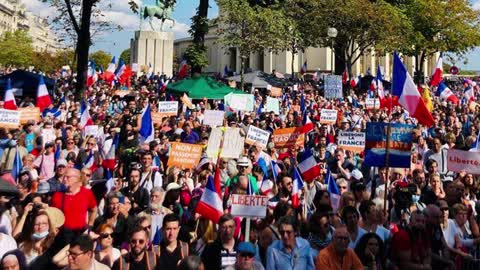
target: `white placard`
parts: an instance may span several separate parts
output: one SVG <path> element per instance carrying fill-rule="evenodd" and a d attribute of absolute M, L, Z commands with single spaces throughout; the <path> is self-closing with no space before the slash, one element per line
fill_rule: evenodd
<path fill-rule="evenodd" d="M 224 139 L 223 148 L 220 155 L 221 158 L 239 158 L 239 157 L 243 151 L 245 138 L 241 136 L 240 132 L 240 128 L 227 128 L 224 135 Z"/>
<path fill-rule="evenodd" d="M 158 107 L 158 112 L 162 114 L 171 115 L 177 115 L 178 111 L 178 102 L 176 101 L 160 101 Z"/>
<path fill-rule="evenodd" d="M 380 107 L 380 100 L 377 98 L 366 98 L 365 103 L 366 110 L 367 109 L 379 109 Z"/>
<path fill-rule="evenodd" d="M 224 97 L 225 104 L 235 110 L 244 111 L 253 111 L 254 107 L 254 96 L 250 94 L 234 94 L 230 93 Z"/>
<path fill-rule="evenodd" d="M 263 148 L 266 148 L 267 146 L 270 135 L 270 132 L 267 131 L 256 127 L 252 125 L 250 125 L 248 130 L 247 135 L 245 142 L 245 143 L 253 145 L 259 145 Z"/>
<path fill-rule="evenodd" d="M 223 111 L 211 110 L 205 110 L 204 115 L 203 125 L 207 125 L 211 127 L 221 126 L 223 125 L 224 115 L 225 112 Z"/>
<path fill-rule="evenodd" d="M 213 128 L 210 134 L 208 142 L 206 151 L 207 157 L 211 159 L 213 163 L 216 163 L 218 158 L 220 145 L 223 133 L 222 132 L 221 128 Z"/>
<path fill-rule="evenodd" d="M 84 131 L 85 137 L 90 136 L 95 136 L 93 137 L 97 138 L 99 134 L 99 126 L 97 125 L 87 125 L 89 126 L 85 126 Z"/>
<path fill-rule="evenodd" d="M 343 89 L 342 76 L 338 75 L 329 75 L 325 76 L 324 90 L 324 94 L 325 98 L 329 99 L 342 98 L 343 94 L 342 89 Z"/>
<path fill-rule="evenodd" d="M 0 125 L 7 128 L 18 128 L 20 124 L 20 122 L 21 112 L 19 111 L 12 110 L 0 109 Z"/>
<path fill-rule="evenodd" d="M 276 114 L 279 114 L 280 110 L 280 103 L 278 99 L 276 98 L 267 97 L 266 109 L 265 111 L 269 113 L 272 111 Z"/>
<path fill-rule="evenodd" d="M 447 168 L 449 171 L 458 172 L 465 171 L 466 173 L 470 173 L 476 175 L 480 175 L 480 151 L 465 151 L 453 149 L 448 149 L 447 156 L 448 161 L 447 164 Z"/>
<path fill-rule="evenodd" d="M 266 216 L 268 200 L 269 200 L 267 196 L 251 195 L 231 194 L 231 213 L 233 216 L 248 217 L 264 218 Z"/>
<path fill-rule="evenodd" d="M 353 152 L 358 153 L 362 152 L 365 148 L 365 133 L 363 132 L 354 132 L 340 131 L 339 134 L 338 139 L 338 143 L 337 141 L 338 146 L 345 150 L 349 150 Z"/>
<path fill-rule="evenodd" d="M 56 138 L 55 132 L 54 132 L 53 128 L 50 128 L 46 129 L 42 129 L 42 132 L 41 132 L 43 140 L 43 145 L 44 147 L 46 143 L 50 142 L 54 143 Z"/>
<path fill-rule="evenodd" d="M 321 112 L 320 119 L 320 123 L 323 124 L 335 124 L 335 123 L 337 119 L 337 110 L 326 109 L 322 109 Z"/>

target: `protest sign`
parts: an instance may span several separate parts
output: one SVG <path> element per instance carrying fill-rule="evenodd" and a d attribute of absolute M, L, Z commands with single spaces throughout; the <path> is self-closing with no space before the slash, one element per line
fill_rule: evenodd
<path fill-rule="evenodd" d="M 325 98 L 330 99 L 342 98 L 343 94 L 342 89 L 343 89 L 342 78 L 340 75 L 329 75 L 325 76 L 324 90 L 324 94 Z"/>
<path fill-rule="evenodd" d="M 327 109 L 322 109 L 321 112 L 320 119 L 320 123 L 323 124 L 335 124 L 337 119 L 337 110 Z"/>
<path fill-rule="evenodd" d="M 114 93 L 114 95 L 119 95 L 117 96 L 123 97 L 131 93 L 131 91 L 127 90 L 116 90 Z"/>
<path fill-rule="evenodd" d="M 301 127 L 300 128 L 296 127 L 291 128 L 277 129 L 273 131 L 272 140 L 274 144 L 275 148 L 290 148 L 296 146 L 302 146 L 304 143 L 304 137 L 305 137 Z"/>
<path fill-rule="evenodd" d="M 195 107 L 192 102 L 192 101 L 185 92 L 184 95 L 180 98 L 183 104 L 190 109 L 193 109 Z"/>
<path fill-rule="evenodd" d="M 253 145 L 259 145 L 263 148 L 266 148 L 268 143 L 269 135 L 270 137 L 270 132 L 264 130 L 256 127 L 252 125 L 250 125 L 248 130 L 247 135 L 245 142 L 245 143 Z"/>
<path fill-rule="evenodd" d="M 30 120 L 32 120 L 36 122 L 36 123 L 40 121 L 40 117 L 41 113 L 40 112 L 40 108 L 36 107 L 28 107 L 24 108 L 18 108 L 17 110 L 21 112 L 20 119 L 20 124 L 24 125 L 25 124 Z"/>
<path fill-rule="evenodd" d="M 366 98 L 365 105 L 366 109 L 379 109 L 380 107 L 380 100 L 377 98 Z"/>
<path fill-rule="evenodd" d="M 385 159 L 387 143 L 387 123 L 379 122 L 368 122 L 366 128 L 366 133 L 365 156 L 364 164 L 368 166 L 385 167 L 410 168 L 411 164 L 410 163 L 412 143 L 412 134 L 414 126 L 397 123 L 392 123 L 389 144 L 389 164 L 386 165 Z"/>
<path fill-rule="evenodd" d="M 207 157 L 211 159 L 213 163 L 216 163 L 218 158 L 221 141 L 223 134 L 221 128 L 213 128 L 210 134 L 208 142 L 206 151 Z"/>
<path fill-rule="evenodd" d="M 223 125 L 224 115 L 225 112 L 223 111 L 211 110 L 205 110 L 204 115 L 203 125 L 207 125 L 211 127 L 221 126 Z"/>
<path fill-rule="evenodd" d="M 267 97 L 266 108 L 266 110 L 265 111 L 269 113 L 269 112 L 273 111 L 275 114 L 279 114 L 280 110 L 280 103 L 278 99 L 276 98 Z"/>
<path fill-rule="evenodd" d="M 273 97 L 278 97 L 282 96 L 282 88 L 277 87 L 273 87 L 273 85 L 270 90 L 270 95 Z"/>
<path fill-rule="evenodd" d="M 236 94 L 230 93 L 224 97 L 225 105 L 230 107 L 235 110 L 244 111 L 250 111 L 250 112 L 254 110 L 254 96 L 250 94 Z"/>
<path fill-rule="evenodd" d="M 151 112 L 152 120 L 152 121 L 154 124 L 155 125 L 161 125 L 163 123 L 163 119 L 166 117 L 168 117 L 167 115 L 157 112 Z"/>
<path fill-rule="evenodd" d="M 202 153 L 202 145 L 198 145 L 183 143 L 173 142 L 171 148 L 167 165 L 170 166 L 176 166 L 182 168 L 195 168 L 199 161 Z"/>
<path fill-rule="evenodd" d="M 160 101 L 158 105 L 158 113 L 162 114 L 164 116 L 176 116 L 178 112 L 178 102 L 176 101 Z"/>
<path fill-rule="evenodd" d="M 359 153 L 363 151 L 365 148 L 365 133 L 363 132 L 351 132 L 341 131 L 339 132 L 338 141 L 338 146 L 345 150 L 349 150 L 355 153 Z"/>
<path fill-rule="evenodd" d="M 240 128 L 226 128 L 224 136 L 224 142 L 229 142 L 223 144 L 223 148 L 220 155 L 221 158 L 239 158 L 239 157 L 243 151 L 245 138 L 240 134 Z"/>
<path fill-rule="evenodd" d="M 41 134 L 43 139 L 43 145 L 44 147 L 46 143 L 50 142 L 54 142 L 56 138 L 55 132 L 53 128 L 42 128 Z"/>
<path fill-rule="evenodd" d="M 19 128 L 20 122 L 21 112 L 19 111 L 12 110 L 0 109 L 0 126 L 7 128 Z"/>
<path fill-rule="evenodd" d="M 85 137 L 90 136 L 98 137 L 99 127 L 98 125 L 89 125 L 84 127 L 84 133 Z"/>
<path fill-rule="evenodd" d="M 264 218 L 266 215 L 268 200 L 269 200 L 267 196 L 253 195 L 231 194 L 231 214 L 234 216 L 246 217 L 257 218 Z"/>
<path fill-rule="evenodd" d="M 448 161 L 447 164 L 447 168 L 449 171 L 458 172 L 465 171 L 466 173 L 470 173 L 476 175 L 480 175 L 480 151 L 465 151 L 453 149 L 448 149 L 447 153 L 447 157 Z"/>

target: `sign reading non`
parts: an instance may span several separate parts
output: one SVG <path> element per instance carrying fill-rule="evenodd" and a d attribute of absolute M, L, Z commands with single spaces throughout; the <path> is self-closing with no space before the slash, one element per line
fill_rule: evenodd
<path fill-rule="evenodd" d="M 335 124 L 337 120 L 337 110 L 327 109 L 322 109 L 321 112 L 320 119 L 320 123 L 323 124 Z"/>
<path fill-rule="evenodd" d="M 342 78 L 340 75 L 328 75 L 326 76 L 325 77 L 324 90 L 324 94 L 325 98 L 330 99 L 342 98 L 343 97 L 343 93 L 342 91 L 343 87 Z"/>
<path fill-rule="evenodd" d="M 250 125 L 248 130 L 247 135 L 245 142 L 245 143 L 253 145 L 259 145 L 263 148 L 266 148 L 268 143 L 269 135 L 270 137 L 270 132 L 264 130 L 256 127 L 252 125 Z"/>
<path fill-rule="evenodd" d="M 267 196 L 252 195 L 232 194 L 231 197 L 231 214 L 234 216 L 248 217 L 257 218 L 263 218 L 266 216 L 268 200 L 269 200 Z"/>
<path fill-rule="evenodd" d="M 341 131 L 339 132 L 338 141 L 338 146 L 345 150 L 349 150 L 355 153 L 359 153 L 363 151 L 365 148 L 365 133 L 363 132 L 353 132 Z"/>
<path fill-rule="evenodd" d="M 202 152 L 203 145 L 198 145 L 183 143 L 173 142 L 168 161 L 167 166 L 177 166 L 183 168 L 195 168 L 199 162 Z"/>

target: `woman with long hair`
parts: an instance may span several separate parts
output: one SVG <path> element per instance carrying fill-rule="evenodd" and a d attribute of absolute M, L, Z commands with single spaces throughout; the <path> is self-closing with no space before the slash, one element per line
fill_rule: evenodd
<path fill-rule="evenodd" d="M 386 260 L 384 247 L 384 243 L 379 236 L 375 233 L 365 233 L 359 240 L 355 248 L 355 252 L 361 261 L 366 270 L 379 270 L 386 269 Z"/>
<path fill-rule="evenodd" d="M 114 262 L 122 256 L 119 249 L 113 247 L 113 237 L 112 237 L 114 229 L 111 224 L 106 223 L 102 223 L 98 228 L 97 233 L 99 236 L 97 240 L 97 247 L 95 251 L 95 259 L 100 262 L 112 268 Z"/>

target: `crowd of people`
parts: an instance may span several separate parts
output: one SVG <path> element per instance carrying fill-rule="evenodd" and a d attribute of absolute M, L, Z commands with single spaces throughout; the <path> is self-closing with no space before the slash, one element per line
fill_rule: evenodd
<path fill-rule="evenodd" d="M 252 89 L 255 103 L 253 112 L 225 112 L 225 126 L 239 128 L 244 137 L 250 125 L 272 132 L 277 129 L 302 126 L 301 101 L 315 128 L 306 134 L 304 144 L 289 148 L 277 148 L 270 138 L 266 148 L 246 144 L 239 158 L 219 158 L 216 162 L 204 153 L 198 165 L 191 169 L 167 165 L 172 142 L 196 143 L 206 149 L 212 128 L 203 124 L 205 110 L 224 110 L 223 100 L 193 100 L 193 107 L 188 107 L 163 87 L 167 78 L 157 75 L 148 78 L 144 75 L 131 78 L 132 85 L 130 90 L 113 89 L 101 80 L 87 90 L 84 101 L 74 99 L 72 78 L 58 76 L 52 104 L 43 113 L 40 121 L 31 120 L 15 129 L 0 128 L 1 180 L 18 188 L 18 196 L 4 195 L 0 197 L 0 264 L 3 269 L 212 269 L 371 269 L 476 269 L 480 268 L 479 189 L 480 178 L 468 172 L 450 172 L 447 167 L 446 150 L 451 149 L 471 150 L 478 142 L 480 123 L 480 107 L 473 101 L 453 103 L 432 95 L 434 124 L 430 127 L 423 126 L 402 107 L 366 109 L 365 100 L 369 94 L 356 88 L 344 90 L 344 99 L 329 100 L 324 97 L 321 81 L 297 82 L 298 87 L 283 87 L 279 113 L 262 110 L 270 89 Z M 364 153 L 354 153 L 336 145 L 339 131 L 364 131 L 369 121 L 415 124 L 410 168 L 369 167 L 364 164 Z M 230 215 L 230 194 L 250 194 L 252 189 L 254 194 L 268 196 L 269 200 L 265 218 L 244 218 Z M 163 118 L 162 123 L 155 123 L 154 138 L 146 142 L 140 137 L 141 116 L 147 106 L 155 113 L 159 101 L 179 101 L 178 115 Z M 220 179 L 224 211 L 218 222 L 210 220 L 195 211 L 211 179 Z M 306 181 L 299 192 L 294 177 L 299 155 L 307 151 L 312 152 L 321 173 L 311 181 Z M 453 93 L 461 100 L 466 87 L 473 87 L 479 100 L 479 88 L 473 80 L 449 82 Z M 338 109 L 336 124 L 319 124 L 321 108 Z M 83 103 L 88 108 L 91 124 L 99 126 L 95 134 L 86 135 L 82 113 Z M 332 176 L 341 194 L 337 206 L 326 184 L 327 171 Z M 34 106 L 35 100 L 26 98 L 16 100 L 20 107 Z M 115 152 L 114 167 L 106 161 L 113 144 Z M 292 203 L 294 192 L 300 197 L 300 205 Z M 261 161 L 267 161 L 268 172 L 264 171 Z"/>

